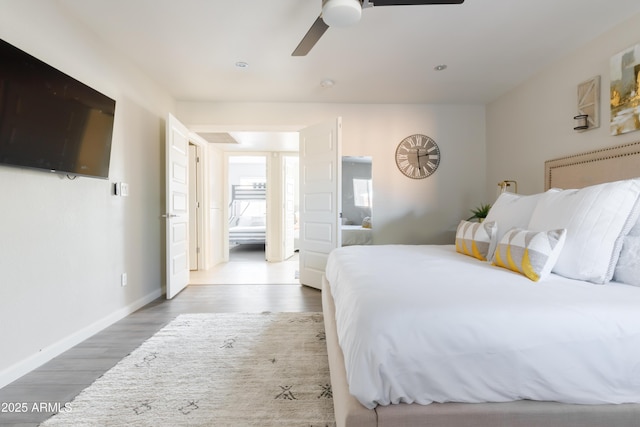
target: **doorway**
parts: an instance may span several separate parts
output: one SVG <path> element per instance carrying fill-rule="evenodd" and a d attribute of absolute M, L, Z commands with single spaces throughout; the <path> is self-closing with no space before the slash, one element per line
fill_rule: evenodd
<path fill-rule="evenodd" d="M 239 150 L 237 146 L 225 151 L 218 146 L 215 150 L 210 150 L 210 158 L 212 210 L 221 214 L 212 216 L 212 220 L 219 219 L 220 227 L 212 226 L 211 240 L 220 245 L 220 260 L 207 270 L 191 271 L 190 284 L 299 284 L 298 277 L 297 233 L 298 223 L 298 150 L 256 152 Z"/>
<path fill-rule="evenodd" d="M 276 236 L 284 230 L 276 225 L 283 214 L 283 209 L 279 209 L 279 181 L 272 175 L 281 170 L 278 162 L 274 160 L 280 157 L 278 153 L 253 153 L 234 152 L 226 154 L 224 181 L 227 230 L 226 247 L 226 261 L 218 264 L 206 271 L 191 272 L 190 285 L 204 285 L 285 284 L 289 285 L 298 284 L 297 278 L 298 260 L 297 256 L 281 262 L 269 262 L 267 248 L 270 243 L 282 240 L 281 236 Z"/>
<path fill-rule="evenodd" d="M 229 262 L 253 260 L 266 260 L 267 229 L 267 159 L 265 155 L 234 155 L 228 155 L 227 181 L 228 207 L 228 258 Z"/>

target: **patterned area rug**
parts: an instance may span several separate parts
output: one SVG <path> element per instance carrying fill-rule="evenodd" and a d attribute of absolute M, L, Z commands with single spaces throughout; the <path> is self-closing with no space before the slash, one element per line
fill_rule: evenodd
<path fill-rule="evenodd" d="M 82 392 L 61 412 L 44 422 L 41 426 L 296 426 L 335 426 L 322 313 L 263 313 L 259 314 L 191 314 L 179 316 Z"/>

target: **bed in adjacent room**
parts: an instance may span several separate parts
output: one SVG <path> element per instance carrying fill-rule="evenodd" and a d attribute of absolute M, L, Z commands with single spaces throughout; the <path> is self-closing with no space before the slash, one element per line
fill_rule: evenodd
<path fill-rule="evenodd" d="M 372 228 L 363 227 L 362 225 L 342 225 L 341 228 L 342 242 L 342 246 L 363 245 L 372 245 Z"/>
<path fill-rule="evenodd" d="M 342 247 L 329 256 L 323 288 L 323 306 L 337 426 L 475 426 L 561 427 L 640 426 L 640 181 L 640 143 L 600 150 L 545 162 L 545 193 L 523 196 L 506 193 L 499 197 L 484 223 L 459 223 L 455 245 L 398 245 Z"/>
<path fill-rule="evenodd" d="M 233 245 L 250 244 L 265 244 L 266 240 L 266 185 L 260 183 L 250 185 L 232 185 L 229 224 L 229 243 Z"/>

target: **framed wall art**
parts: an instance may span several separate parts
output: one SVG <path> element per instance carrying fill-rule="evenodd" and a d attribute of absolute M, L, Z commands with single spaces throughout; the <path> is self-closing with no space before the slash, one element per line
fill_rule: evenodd
<path fill-rule="evenodd" d="M 597 76 L 583 82 L 578 85 L 578 101 L 577 105 L 578 115 L 586 115 L 586 129 L 598 128 L 600 124 L 600 76 Z"/>
<path fill-rule="evenodd" d="M 635 45 L 613 56 L 610 62 L 610 109 L 611 113 L 610 132 L 611 135 L 617 135 L 640 130 L 640 44 Z"/>

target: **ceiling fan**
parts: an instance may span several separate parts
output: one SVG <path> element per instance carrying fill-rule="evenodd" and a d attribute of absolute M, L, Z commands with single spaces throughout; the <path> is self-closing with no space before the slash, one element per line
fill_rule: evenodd
<path fill-rule="evenodd" d="M 449 4 L 461 4 L 465 0 L 358 0 L 322 0 L 322 12 L 312 25 L 301 41 L 293 52 L 291 56 L 305 56 L 313 47 L 329 27 L 345 27 L 356 24 L 360 19 L 362 10 L 374 6 L 395 6 L 418 5 Z"/>

